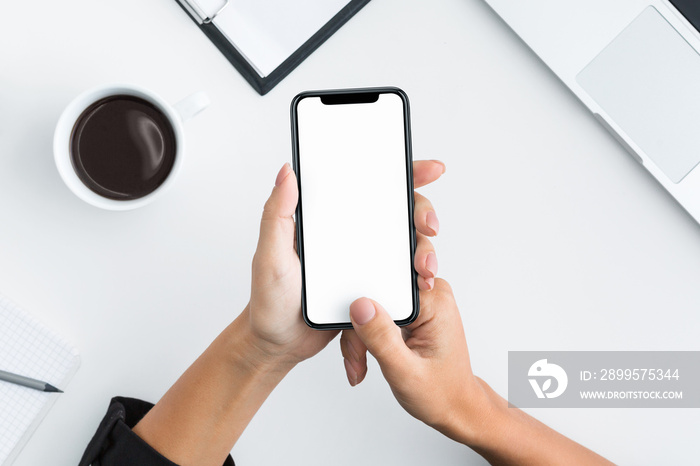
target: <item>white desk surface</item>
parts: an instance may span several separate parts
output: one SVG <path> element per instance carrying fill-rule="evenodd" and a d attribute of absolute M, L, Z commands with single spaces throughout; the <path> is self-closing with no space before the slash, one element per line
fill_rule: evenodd
<path fill-rule="evenodd" d="M 441 158 L 449 171 L 439 183 L 422 191 L 431 197 L 442 223 L 437 248 L 441 275 L 453 284 L 464 318 L 474 370 L 504 396 L 507 390 L 508 350 L 697 350 L 700 325 L 700 227 L 623 151 L 587 111 L 486 5 L 478 0 L 374 0 L 269 94 L 259 97 L 173 1 L 36 1 L 4 4 L 0 46 L 0 290 L 76 344 L 82 352 L 82 367 L 19 457 L 16 466 L 76 464 L 114 394 L 156 401 L 205 347 L 245 307 L 249 294 L 249 273 L 262 207 L 281 165 L 291 159 L 288 105 L 294 94 L 307 89 L 395 85 L 407 91 L 412 103 L 415 158 Z M 475 453 L 438 435 L 400 410 L 374 363 L 366 381 L 354 390 L 348 386 L 336 341 L 315 358 L 300 365 L 278 386 L 233 450 L 239 465 L 483 464 Z M 152 205 L 127 213 L 104 212 L 80 201 L 62 184 L 52 160 L 52 133 L 59 113 L 76 94 L 91 86 L 117 80 L 145 85 L 173 102 L 196 90 L 206 90 L 214 103 L 186 127 L 188 150 L 184 170 L 172 190 Z M 620 464 L 687 464 L 700 456 L 700 409 L 551 409 L 530 411 L 535 417 Z"/>

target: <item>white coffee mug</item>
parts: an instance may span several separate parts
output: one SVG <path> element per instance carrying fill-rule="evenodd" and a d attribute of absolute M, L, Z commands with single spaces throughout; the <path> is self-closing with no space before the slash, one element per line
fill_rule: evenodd
<path fill-rule="evenodd" d="M 63 112 L 58 121 L 54 136 L 54 157 L 59 174 L 69 189 L 81 199 L 94 206 L 109 210 L 130 210 L 150 203 L 172 185 L 182 166 L 185 149 L 183 122 L 189 120 L 208 106 L 210 102 L 205 92 L 197 92 L 172 106 L 155 93 L 138 86 L 123 84 L 112 84 L 96 87 L 83 93 L 74 99 Z M 176 148 L 173 166 L 164 182 L 153 191 L 145 196 L 136 199 L 124 200 L 117 200 L 106 198 L 88 188 L 80 179 L 74 168 L 71 156 L 71 135 L 76 122 L 86 109 L 99 100 L 116 95 L 129 95 L 143 99 L 151 103 L 164 114 L 172 127 L 175 138 Z"/>

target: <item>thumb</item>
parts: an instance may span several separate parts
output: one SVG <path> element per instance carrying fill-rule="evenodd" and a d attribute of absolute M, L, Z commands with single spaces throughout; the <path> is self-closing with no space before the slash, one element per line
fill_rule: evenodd
<path fill-rule="evenodd" d="M 352 303 L 350 307 L 350 316 L 355 332 L 378 362 L 384 372 L 408 367 L 411 351 L 406 345 L 395 323 L 381 305 L 367 298 L 360 298 Z"/>
<path fill-rule="evenodd" d="M 258 247 L 258 251 L 267 254 L 276 254 L 288 248 L 294 249 L 294 222 L 292 217 L 296 209 L 298 198 L 298 190 L 295 176 L 290 165 L 286 163 L 278 173 L 274 188 L 264 207 L 261 223 Z"/>

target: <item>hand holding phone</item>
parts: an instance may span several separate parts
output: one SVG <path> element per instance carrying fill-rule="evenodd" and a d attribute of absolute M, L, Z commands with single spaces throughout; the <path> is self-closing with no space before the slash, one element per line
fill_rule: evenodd
<path fill-rule="evenodd" d="M 301 303 L 301 267 L 295 244 L 295 223 L 293 217 L 298 201 L 297 179 L 290 165 L 286 163 L 280 171 L 271 194 L 265 205 L 260 226 L 260 235 L 252 266 L 252 283 L 250 301 L 244 313 L 249 315 L 253 344 L 273 357 L 282 357 L 293 365 L 315 355 L 331 341 L 336 334 L 332 332 L 318 332 L 308 326 L 302 318 Z M 417 246 L 414 265 L 419 275 L 418 283 L 421 290 L 432 289 L 437 269 L 437 261 L 433 247 L 427 236 L 434 236 L 438 228 L 428 220 L 436 215 L 429 200 L 415 192 L 415 223 L 417 231 Z M 415 188 L 430 184 L 438 179 L 445 172 L 444 164 L 431 160 L 414 161 L 413 167 Z"/>

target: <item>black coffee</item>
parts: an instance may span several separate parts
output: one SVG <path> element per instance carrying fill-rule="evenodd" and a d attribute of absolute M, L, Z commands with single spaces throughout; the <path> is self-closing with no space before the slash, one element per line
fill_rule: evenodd
<path fill-rule="evenodd" d="M 127 95 L 116 95 L 99 100 L 86 109 L 78 119 L 73 129 L 70 143 L 72 164 L 78 176 L 86 186 L 99 195 L 116 200 L 131 200 L 145 196 L 157 189 L 165 180 L 173 167 L 176 151 L 176 143 L 174 130 L 168 118 L 155 106 L 144 99 Z"/>

